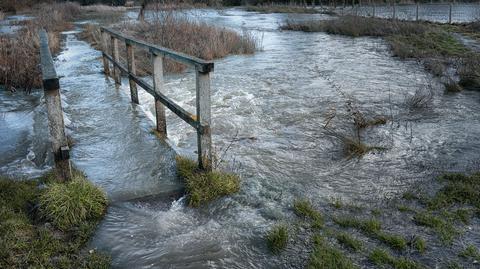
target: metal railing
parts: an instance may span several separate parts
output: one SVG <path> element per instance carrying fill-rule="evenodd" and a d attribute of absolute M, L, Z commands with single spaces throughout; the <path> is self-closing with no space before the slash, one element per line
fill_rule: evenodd
<path fill-rule="evenodd" d="M 137 85 L 149 93 L 155 98 L 156 124 L 156 130 L 161 135 L 166 136 L 167 132 L 165 114 L 165 106 L 184 121 L 196 129 L 197 133 L 198 157 L 199 168 L 204 169 L 211 169 L 212 152 L 211 129 L 211 118 L 210 73 L 214 68 L 213 62 L 207 61 L 165 48 L 146 43 L 108 28 L 101 27 L 102 39 L 102 48 L 104 71 L 106 75 L 112 75 L 117 85 L 121 84 L 121 74 L 122 72 L 128 76 L 132 102 L 139 104 L 137 89 Z M 196 69 L 196 115 L 191 114 L 162 93 L 164 88 L 163 71 L 163 63 L 164 57 Z M 153 85 L 149 85 L 146 81 L 136 75 L 135 54 L 134 46 L 144 50 L 150 53 L 152 58 L 153 72 Z M 118 41 L 124 42 L 126 47 L 127 63 L 126 67 L 120 63 L 119 46 Z M 110 61 L 114 67 L 110 70 Z M 110 48 L 110 52 L 106 51 Z"/>

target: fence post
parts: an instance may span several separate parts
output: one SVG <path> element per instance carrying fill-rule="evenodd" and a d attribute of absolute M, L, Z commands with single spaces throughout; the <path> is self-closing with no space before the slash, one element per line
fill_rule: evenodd
<path fill-rule="evenodd" d="M 111 55 L 115 61 L 115 62 L 119 63 L 119 58 L 118 41 L 114 36 L 110 36 L 111 42 Z M 113 63 L 113 77 L 115 81 L 116 84 L 121 84 L 121 72 L 119 68 Z"/>
<path fill-rule="evenodd" d="M 48 37 L 46 31 L 42 29 L 40 32 L 40 55 L 41 61 L 42 79 L 48 118 L 48 122 L 56 170 L 60 180 L 65 181 L 71 180 L 72 174 L 69 157 L 69 148 L 67 144 L 67 140 L 65 134 L 63 114 L 61 103 L 59 80 L 54 65 L 48 43 Z"/>
<path fill-rule="evenodd" d="M 449 3 L 449 24 L 453 23 L 452 22 L 452 3 Z"/>
<path fill-rule="evenodd" d="M 127 64 L 128 70 L 132 75 L 136 75 L 135 55 L 133 46 L 127 42 L 126 41 L 127 57 Z M 139 104 L 137 88 L 135 81 L 130 78 L 130 75 L 129 77 L 129 82 L 131 97 L 132 102 L 136 104 Z"/>
<path fill-rule="evenodd" d="M 396 4 L 395 0 L 393 2 L 393 12 L 392 17 L 394 21 L 396 18 Z"/>
<path fill-rule="evenodd" d="M 376 14 L 376 5 L 377 4 L 373 3 L 373 18 L 375 18 Z"/>
<path fill-rule="evenodd" d="M 153 78 L 154 88 L 155 92 L 160 93 L 162 92 L 164 87 L 163 74 L 163 56 L 152 53 L 153 65 Z M 164 105 L 156 98 L 155 100 L 156 120 L 156 129 L 162 136 L 167 136 L 166 118 Z"/>
<path fill-rule="evenodd" d="M 102 44 L 102 55 L 104 70 L 105 75 L 109 76 L 110 74 L 109 62 L 107 58 L 105 57 L 105 53 L 107 53 L 108 43 L 108 34 L 101 30 Z"/>
<path fill-rule="evenodd" d="M 196 99 L 197 121 L 201 123 L 201 128 L 197 129 L 197 136 L 198 154 L 199 168 L 209 170 L 211 169 L 212 152 L 211 137 L 211 107 L 210 84 L 210 71 L 202 72 L 197 69 L 196 74 Z"/>
<path fill-rule="evenodd" d="M 419 19 L 419 4 L 417 1 L 416 6 L 416 21 L 420 20 Z"/>

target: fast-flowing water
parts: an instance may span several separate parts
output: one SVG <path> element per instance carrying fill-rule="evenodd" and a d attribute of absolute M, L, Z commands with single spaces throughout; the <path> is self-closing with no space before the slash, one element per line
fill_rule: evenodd
<path fill-rule="evenodd" d="M 380 39 L 333 36 L 322 33 L 283 32 L 276 29 L 284 19 L 308 19 L 308 15 L 256 14 L 235 10 L 205 11 L 197 18 L 239 30 L 252 30 L 261 37 L 263 50 L 253 55 L 232 56 L 216 61 L 212 82 L 213 141 L 219 152 L 229 147 L 224 157 L 229 167 L 242 176 L 242 187 L 239 193 L 216 201 L 199 209 L 186 208 L 180 184 L 175 176 L 174 153 L 169 146 L 151 134 L 153 100 L 140 89 L 140 106 L 130 104 L 128 84 L 125 80 L 119 88 L 102 74 L 101 53 L 77 38 L 73 32 L 66 33 L 65 49 L 57 58 L 57 72 L 62 75 L 61 84 L 68 129 L 75 143 L 72 153 L 72 162 L 94 182 L 107 190 L 112 203 L 90 246 L 109 252 L 113 258 L 113 267 L 120 268 L 273 268 L 286 266 L 280 258 L 269 254 L 263 239 L 266 230 L 274 223 L 293 218 L 290 207 L 294 198 L 305 197 L 320 205 L 332 197 L 367 202 L 403 191 L 412 183 L 426 179 L 438 171 L 478 169 L 480 95 L 476 92 L 464 92 L 454 95 L 445 95 L 442 85 L 423 70 L 419 63 L 392 58 L 385 43 Z M 2 156 L 2 173 L 13 174 L 23 170 L 28 176 L 32 167 L 41 171 L 47 167 L 44 161 L 47 150 L 45 115 L 41 94 L 17 97 L 1 91 L 2 108 L 0 152 Z M 363 143 L 384 148 L 367 154 L 361 158 L 348 158 L 338 134 L 354 137 L 352 118 L 346 108 L 348 101 L 370 118 L 385 116 L 390 119 L 386 125 L 369 128 L 361 133 Z M 195 101 L 194 73 L 188 71 L 182 74 L 166 76 L 166 94 L 193 113 Z M 182 155 L 195 156 L 196 138 L 195 131 L 171 113 L 167 113 L 169 143 Z M 434 95 L 427 108 L 411 109 L 408 100 L 419 88 Z M 43 135 L 37 133 L 35 125 L 44 127 Z M 20 169 L 25 160 L 30 161 L 24 170 Z"/>

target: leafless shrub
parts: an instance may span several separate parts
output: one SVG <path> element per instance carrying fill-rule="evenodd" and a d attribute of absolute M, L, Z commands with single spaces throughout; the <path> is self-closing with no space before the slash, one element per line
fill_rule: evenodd
<path fill-rule="evenodd" d="M 112 12 L 123 12 L 127 10 L 128 9 L 124 6 L 112 6 L 101 4 L 97 4 L 93 5 L 81 6 L 81 10 L 85 12 L 95 12 L 99 13 Z"/>
<path fill-rule="evenodd" d="M 1 10 L 0 13 L 0 20 L 4 20 L 5 16 L 5 12 L 4 14 Z"/>
<path fill-rule="evenodd" d="M 407 107 L 411 110 L 428 108 L 432 106 L 434 94 L 433 93 L 433 86 L 430 84 L 428 84 L 424 87 L 417 88 L 414 94 L 405 96 L 405 103 Z"/>
<path fill-rule="evenodd" d="M 458 69 L 458 73 L 460 77 L 460 81 L 459 83 L 463 88 L 471 90 L 480 90 L 480 56 L 475 53 L 469 55 L 469 57 L 464 57 L 460 59 L 458 64 L 459 68 Z"/>
<path fill-rule="evenodd" d="M 244 9 L 251 12 L 270 13 L 307 13 L 311 14 L 320 12 L 316 9 L 307 7 L 294 4 L 286 4 L 278 5 L 270 4 L 266 4 L 264 5 L 246 5 L 248 6 Z"/>

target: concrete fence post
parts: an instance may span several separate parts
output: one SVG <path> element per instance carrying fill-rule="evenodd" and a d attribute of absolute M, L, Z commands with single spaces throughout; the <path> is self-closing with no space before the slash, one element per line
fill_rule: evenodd
<path fill-rule="evenodd" d="M 65 181 L 71 180 L 72 176 L 72 172 L 69 157 L 69 149 L 65 133 L 63 114 L 61 102 L 59 79 L 56 72 L 51 54 L 48 43 L 48 36 L 45 30 L 40 30 L 40 55 L 41 61 L 42 79 L 46 106 L 47 108 L 48 122 L 50 134 L 50 137 L 56 170 L 56 172 L 60 180 Z"/>

